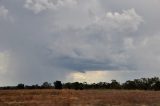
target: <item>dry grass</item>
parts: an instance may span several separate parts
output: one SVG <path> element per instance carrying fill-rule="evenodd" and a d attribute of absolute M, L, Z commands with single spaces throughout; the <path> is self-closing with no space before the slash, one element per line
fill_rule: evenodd
<path fill-rule="evenodd" d="M 73 90 L 55 90 L 52 89 L 48 90 L 0 90 L 0 106 L 160 106 L 160 92 L 158 91 L 136 91 L 116 90 L 83 90 L 79 91 Z"/>

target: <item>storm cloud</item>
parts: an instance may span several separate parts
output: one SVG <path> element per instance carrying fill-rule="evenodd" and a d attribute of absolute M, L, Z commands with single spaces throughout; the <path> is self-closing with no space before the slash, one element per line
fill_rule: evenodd
<path fill-rule="evenodd" d="M 113 79 L 123 80 L 144 77 L 159 76 L 160 62 L 160 50 L 159 48 L 160 34 L 159 30 L 160 26 L 159 22 L 160 16 L 158 12 L 160 3 L 158 0 L 150 1 L 140 0 L 139 2 L 135 1 L 119 0 L 120 1 L 106 0 L 22 0 L 1 0 L 0 3 L 0 74 L 0 85 L 16 84 L 20 82 L 29 84 L 36 83 L 41 83 L 45 81 L 52 81 L 56 80 L 69 81 L 87 81 L 91 82 L 94 76 L 98 75 L 94 81 L 107 81 Z"/>

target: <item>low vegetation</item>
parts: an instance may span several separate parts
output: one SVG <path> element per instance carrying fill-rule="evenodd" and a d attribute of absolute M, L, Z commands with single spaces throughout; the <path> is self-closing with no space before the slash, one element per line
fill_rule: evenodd
<path fill-rule="evenodd" d="M 24 89 L 22 90 L 0 90 L 0 106 L 160 106 L 160 91 L 151 91 L 133 90 L 69 90 L 65 89 L 61 90 L 49 89 L 42 89 L 28 90 Z"/>
<path fill-rule="evenodd" d="M 45 82 L 41 85 L 35 84 L 37 85 L 31 85 L 19 84 L 16 86 L 12 86 L 0 87 L 0 89 L 7 89 L 5 90 L 10 89 L 53 89 L 51 88 L 60 89 L 73 89 L 77 90 L 90 89 L 116 89 L 133 90 L 160 90 L 160 79 L 158 77 L 155 77 L 151 78 L 143 78 L 131 80 L 126 81 L 126 82 L 121 84 L 117 81 L 115 80 L 111 80 L 111 83 L 106 82 L 102 82 L 89 84 L 85 82 L 81 83 L 79 82 L 75 82 L 61 83 L 61 81 L 56 81 L 52 84 L 47 82 Z"/>

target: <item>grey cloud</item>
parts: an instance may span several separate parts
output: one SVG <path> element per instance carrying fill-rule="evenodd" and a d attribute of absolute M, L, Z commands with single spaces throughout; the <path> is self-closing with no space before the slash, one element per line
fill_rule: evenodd
<path fill-rule="evenodd" d="M 67 75 L 73 72 L 81 71 L 81 72 L 98 70 L 119 71 L 123 70 L 134 71 L 138 73 L 140 71 L 144 71 L 144 75 L 157 75 L 159 68 L 159 47 L 158 49 L 159 41 L 159 14 L 156 13 L 159 7 L 156 3 L 150 0 L 149 1 L 141 0 L 140 3 L 133 1 L 128 2 L 128 0 L 113 1 L 109 0 L 78 0 L 76 5 L 73 0 L 57 0 L 57 2 L 53 2 L 53 0 L 27 0 L 23 1 L 19 0 L 12 1 L 8 0 L 2 0 L 1 2 L 4 7 L 0 11 L 7 9 L 12 17 L 14 18 L 15 22 L 13 23 L 1 21 L 0 28 L 0 52 L 4 57 L 6 52 L 9 56 L 9 62 L 8 69 L 4 74 L 0 74 L 2 83 L 6 81 L 6 84 L 14 84 L 18 82 L 31 83 L 39 83 L 46 80 L 51 81 L 58 79 L 63 81 Z M 153 70 L 153 73 L 152 73 L 148 70 Z M 121 77 L 124 77 L 121 73 Z"/>
<path fill-rule="evenodd" d="M 113 14 L 109 12 L 105 17 L 101 17 L 90 25 L 85 28 L 81 29 L 76 29 L 60 30 L 58 34 L 56 40 L 54 36 L 53 35 L 54 39 L 51 43 L 50 49 L 59 54 L 59 56 L 55 55 L 53 55 L 53 59 L 59 67 L 63 67 L 72 70 L 82 71 L 89 70 L 131 70 L 135 69 L 136 66 L 132 66 L 132 64 L 128 62 L 129 56 L 127 56 L 128 54 L 125 49 L 124 41 L 126 34 L 128 34 L 135 31 L 138 27 L 141 22 L 142 22 L 142 18 L 136 14 L 136 13 L 133 8 L 132 10 L 127 10 L 123 12 L 125 13 L 115 13 Z"/>
<path fill-rule="evenodd" d="M 0 5 L 0 22 L 2 20 L 6 20 L 8 17 L 9 13 L 8 8 L 7 10 L 4 6 Z"/>

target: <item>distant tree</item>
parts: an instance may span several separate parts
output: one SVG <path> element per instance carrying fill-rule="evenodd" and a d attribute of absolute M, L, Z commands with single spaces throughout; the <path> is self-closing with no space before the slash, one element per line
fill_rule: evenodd
<path fill-rule="evenodd" d="M 25 85 L 25 89 L 41 89 L 43 87 L 41 86 L 40 86 L 37 84 L 33 85 L 29 86 L 31 85 Z"/>
<path fill-rule="evenodd" d="M 55 89 L 62 89 L 62 85 L 61 81 L 55 81 L 54 84 Z"/>
<path fill-rule="evenodd" d="M 150 82 L 151 84 L 150 85 L 152 90 L 157 90 L 158 86 L 160 86 L 158 83 L 160 82 L 160 79 L 157 77 L 152 77 L 154 78 L 150 78 Z M 159 90 L 160 90 L 160 89 L 159 88 Z"/>
<path fill-rule="evenodd" d="M 125 89 L 136 89 L 136 85 L 134 81 L 131 81 L 130 80 L 126 81 L 125 83 L 123 83 L 122 87 Z"/>
<path fill-rule="evenodd" d="M 19 89 L 24 89 L 24 84 L 20 83 L 21 84 L 18 84 L 16 88 Z"/>
<path fill-rule="evenodd" d="M 110 87 L 112 89 L 120 89 L 121 87 L 120 83 L 115 80 L 111 80 Z"/>
<path fill-rule="evenodd" d="M 32 88 L 35 89 L 39 89 L 40 87 L 37 83 L 36 85 L 32 85 Z M 51 86 L 51 84 L 48 85 Z"/>
<path fill-rule="evenodd" d="M 89 84 L 86 83 L 88 82 L 84 82 L 82 83 L 83 85 L 83 89 L 89 89 Z"/>
<path fill-rule="evenodd" d="M 45 82 L 40 86 L 43 88 L 51 88 L 51 86 L 52 88 L 51 83 Z"/>
<path fill-rule="evenodd" d="M 55 81 L 54 84 L 55 89 L 63 89 L 61 88 L 74 89 L 78 90 L 87 89 L 130 89 L 147 90 L 160 90 L 160 81 L 159 77 L 153 77 L 151 78 L 143 78 L 131 80 L 126 81 L 125 83 L 121 84 L 115 80 L 111 80 L 111 83 L 103 82 L 95 83 L 91 83 L 87 84 L 87 82 L 82 82 L 84 83 L 78 82 L 74 82 L 72 83 L 70 82 L 62 84 L 61 81 Z M 35 89 L 48 88 L 52 88 L 52 87 L 51 83 L 45 82 L 40 86 L 38 84 L 34 85 L 25 85 L 21 83 L 16 86 L 10 86 L 0 87 L 0 89 Z"/>
<path fill-rule="evenodd" d="M 72 84 L 72 88 L 76 90 L 83 90 L 83 83 L 75 82 L 73 83 Z"/>
<path fill-rule="evenodd" d="M 68 83 L 64 83 L 63 86 L 63 88 L 70 89 L 72 88 L 72 85 L 69 81 Z"/>
<path fill-rule="evenodd" d="M 106 82 L 100 82 L 95 85 L 97 86 L 96 89 L 98 88 L 99 89 L 106 89 L 110 88 L 110 84 Z"/>
<path fill-rule="evenodd" d="M 153 89 L 156 90 L 160 90 L 160 81 L 158 81 L 153 85 Z"/>

